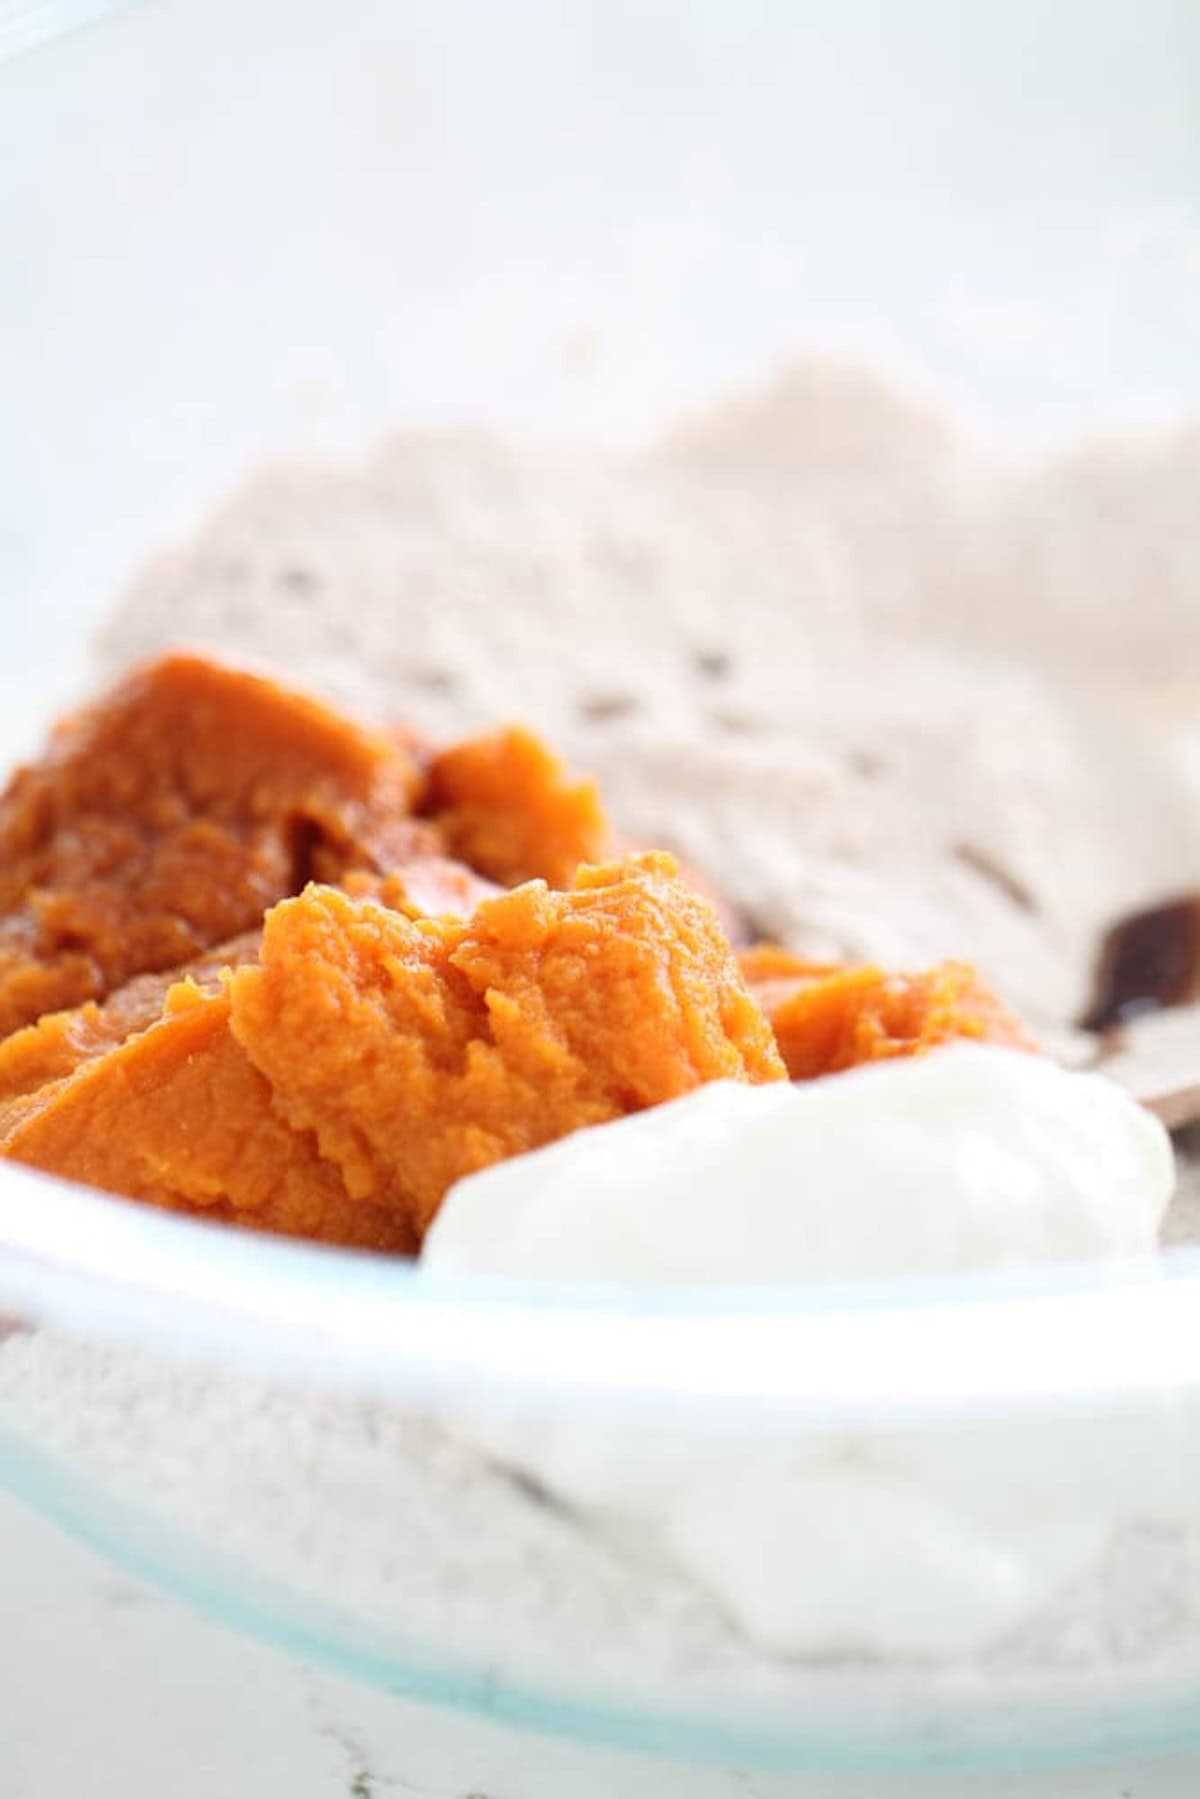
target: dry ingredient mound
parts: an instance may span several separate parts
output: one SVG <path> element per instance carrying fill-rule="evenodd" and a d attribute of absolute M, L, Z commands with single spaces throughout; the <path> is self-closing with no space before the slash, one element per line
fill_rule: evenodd
<path fill-rule="evenodd" d="M 798 361 L 760 389 L 733 396 L 638 454 L 511 445 L 480 429 L 404 430 L 364 462 L 282 467 L 263 473 L 224 507 L 193 544 L 164 555 L 135 585 L 101 645 L 110 667 L 184 632 L 282 659 L 343 698 L 405 707 L 431 729 L 445 733 L 515 708 L 555 735 L 576 725 L 647 719 L 657 729 L 732 730 L 738 701 L 757 702 L 760 682 L 803 677 L 835 641 L 874 650 L 912 641 L 1016 658 L 1080 690 L 1159 714 L 1173 700 L 1194 720 L 1200 687 L 1200 559 L 1194 498 L 1200 478 L 1200 429 L 1087 444 L 1050 463 L 1001 463 L 871 372 L 823 360 Z"/>

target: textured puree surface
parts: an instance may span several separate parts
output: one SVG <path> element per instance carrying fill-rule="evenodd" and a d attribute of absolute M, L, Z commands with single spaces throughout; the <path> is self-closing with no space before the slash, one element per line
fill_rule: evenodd
<path fill-rule="evenodd" d="M 180 981 L 189 981 L 206 994 L 219 991 L 223 970 L 255 962 L 258 957 L 262 930 L 248 931 L 178 969 L 136 977 L 101 1001 L 51 1013 L 0 1041 L 0 1122 L 4 1120 L 6 1103 L 74 1072 L 80 1065 L 159 1021 L 168 991 Z M 416 916 L 467 916 L 481 900 L 500 890 L 464 866 L 445 857 L 423 855 L 384 877 L 364 870 L 350 871 L 342 884 L 346 892 Z"/>
<path fill-rule="evenodd" d="M 404 1251 L 415 1247 L 405 1217 L 388 1217 L 368 1204 L 349 1204 L 337 1168 L 323 1162 L 311 1137 L 291 1130 L 275 1112 L 270 1085 L 253 1067 L 229 1032 L 229 992 L 206 993 L 186 982 L 170 989 L 160 1020 L 122 1045 L 88 1061 L 73 1075 L 32 1096 L 11 1120 L 0 1149 L 27 1164 L 167 1209 L 358 1246 Z"/>
<path fill-rule="evenodd" d="M 17 772 L 0 800 L 0 1037 L 52 1011 L 104 996 L 136 974 L 173 968 L 260 922 L 264 909 L 314 878 L 336 880 L 350 867 L 389 870 L 436 841 L 436 834 L 409 817 L 420 777 L 416 763 L 394 737 L 361 729 L 320 704 L 266 679 L 178 653 L 130 676 L 110 697 L 61 723 L 42 762 Z"/>
<path fill-rule="evenodd" d="M 580 863 L 595 863 L 611 850 L 609 830 L 595 782 L 573 780 L 535 734 L 517 726 L 455 744 L 435 755 L 430 768 L 428 807 L 435 817 L 451 854 L 504 886 L 540 877 L 556 888 L 569 886 Z"/>
<path fill-rule="evenodd" d="M 442 916 L 467 917 L 482 900 L 496 894 L 501 889 L 462 864 L 445 857 L 423 855 L 381 877 L 362 870 L 352 871 L 337 885 L 353 898 L 372 899 L 389 909 L 406 912 L 410 916 Z"/>
<path fill-rule="evenodd" d="M 978 1041 L 1031 1049 L 1035 1046 L 1021 1024 L 968 964 L 949 960 L 917 973 L 891 973 L 875 966 L 842 967 L 809 963 L 766 945 L 743 953 L 738 959 L 753 995 L 767 1016 L 792 1080 L 807 1080 L 883 1059 L 915 1055 L 955 1041 Z"/>
<path fill-rule="evenodd" d="M 579 872 L 574 890 L 559 893 L 534 882 L 483 903 L 468 922 L 415 920 L 355 904 L 327 889 L 277 909 L 267 921 L 261 967 L 239 971 L 232 984 L 232 1031 L 275 1088 L 277 1106 L 295 1128 L 314 1132 L 324 1155 L 342 1169 L 350 1193 L 412 1208 L 417 1231 L 424 1231 L 450 1184 L 467 1173 L 577 1130 L 674 1097 L 709 1079 L 774 1080 L 785 1075 L 766 1021 L 747 993 L 712 910 L 676 877 L 670 858 L 646 856 Z"/>
<path fill-rule="evenodd" d="M 153 1203 L 321 1240 L 399 1251 L 413 1250 L 449 1187 L 461 1176 L 577 1129 L 659 1103 L 711 1079 L 780 1080 L 786 1075 L 766 1020 L 747 992 L 711 908 L 676 877 L 670 858 L 649 855 L 579 872 L 576 888 L 564 894 L 535 882 L 481 901 L 469 919 L 420 917 L 317 885 L 268 913 L 259 954 L 216 983 L 179 982 L 168 989 L 158 1019 L 117 1045 L 95 1045 L 67 1074 L 11 1102 L 0 1118 L 0 1152 L 40 1168 Z M 71 1030 L 48 1020 L 55 1043 Z"/>
<path fill-rule="evenodd" d="M 223 969 L 257 957 L 260 933 L 248 932 L 178 970 L 138 976 L 100 1002 L 89 1001 L 76 1008 L 49 1013 L 0 1042 L 0 1127 L 14 1100 L 71 1074 L 80 1066 L 152 1025 L 161 1017 L 168 991 L 181 980 L 191 981 L 201 992 L 217 993 Z"/>

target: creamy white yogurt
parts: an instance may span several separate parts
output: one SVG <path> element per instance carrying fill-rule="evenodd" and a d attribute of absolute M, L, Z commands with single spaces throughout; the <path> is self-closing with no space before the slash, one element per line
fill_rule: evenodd
<path fill-rule="evenodd" d="M 1161 1125 L 1104 1077 L 1067 1072 L 1047 1059 L 997 1047 L 957 1046 L 928 1056 L 894 1060 L 813 1082 L 759 1086 L 715 1082 L 669 1104 L 573 1136 L 470 1177 L 451 1190 L 426 1242 L 425 1261 L 432 1269 L 522 1277 L 697 1283 L 840 1281 L 1019 1267 L 1054 1261 L 1133 1255 L 1153 1250 L 1174 1182 L 1173 1151 Z"/>
<path fill-rule="evenodd" d="M 440 1272 L 634 1282 L 729 1283 L 825 1282 L 992 1269 L 1153 1253 L 1175 1178 L 1171 1147 L 1164 1129 L 1113 1084 L 1016 1051 L 966 1045 L 796 1086 L 711 1085 L 684 1099 L 510 1161 L 460 1183 L 449 1195 L 425 1246 L 426 1266 Z M 455 1427 L 645 1554 L 689 1571 L 758 1645 L 783 1655 L 963 1656 L 982 1650 L 1035 1613 L 1098 1555 L 1119 1521 L 1156 1514 L 1164 1464 L 1190 1481 L 1197 1452 L 1195 1418 L 1170 1404 L 1151 1418 L 967 1416 L 850 1432 L 807 1431 L 788 1441 L 761 1421 L 631 1414 L 544 1396 L 456 1416 Z"/>

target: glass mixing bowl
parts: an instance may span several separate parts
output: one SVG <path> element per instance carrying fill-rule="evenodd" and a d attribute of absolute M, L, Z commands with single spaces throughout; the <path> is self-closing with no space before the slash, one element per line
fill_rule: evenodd
<path fill-rule="evenodd" d="M 0 29 L 0 700 L 6 765 L 86 679 L 88 630 L 136 565 L 267 453 L 355 450 L 399 419 L 633 442 L 799 346 L 882 358 L 1011 448 L 1054 444 L 1093 424 L 1170 422 L 1200 400 L 1200 346 L 1189 284 L 1195 265 L 1195 29 L 1168 0 L 1123 7 L 887 8 L 580 4 L 162 0 L 157 5 L 17 8 Z M 1155 1265 L 884 1291 L 710 1293 L 445 1286 L 409 1267 L 211 1230 L 0 1166 L 0 1477 L 34 1506 L 150 1580 L 241 1627 L 375 1683 L 591 1740 L 773 1767 L 973 1767 L 1200 1740 L 1200 1627 L 1193 1616 L 1200 1265 L 1182 1251 Z M 757 1651 L 711 1598 L 641 1544 L 602 1533 L 475 1445 L 483 1416 L 529 1434 L 571 1428 L 599 1464 L 745 1466 L 814 1454 L 890 1466 L 915 1456 L 953 1491 L 990 1469 L 995 1538 L 1020 1540 L 1029 1506 L 1053 1493 L 1059 1546 L 1094 1543 L 1097 1492 L 1106 1494 L 1100 1580 L 1082 1566 L 1055 1612 L 1021 1619 L 988 1654 L 810 1661 Z M 904 1557 L 885 1536 L 872 1546 L 881 1591 Z M 833 1564 L 864 1580 L 849 1526 Z"/>
<path fill-rule="evenodd" d="M 1016 1766 L 1055 1756 L 1106 1755 L 1200 1739 L 1200 1612 L 1193 1611 L 1200 1453 L 1200 1257 L 1179 1251 L 1157 1264 L 880 1289 L 692 1291 L 446 1283 L 401 1263 L 279 1242 L 169 1217 L 7 1166 L 0 1174 L 0 1308 L 12 1332 L 0 1350 L 0 1478 L 38 1509 L 131 1570 L 242 1629 L 381 1686 L 586 1740 L 750 1766 L 876 1768 Z M 953 1504 L 989 1485 L 993 1543 L 1023 1549 L 1030 1505 L 1083 1553 L 1056 1611 L 1020 1615 L 987 1652 L 791 1658 L 758 1650 L 703 1591 L 638 1542 L 612 1535 L 476 1444 L 475 1423 L 500 1417 L 527 1442 L 566 1426 L 579 1452 L 657 1477 L 662 1469 L 825 1464 L 921 1467 Z M 830 1552 L 840 1581 L 877 1580 L 881 1629 L 900 1624 L 914 1591 L 894 1562 L 905 1542 L 854 1543 L 854 1519 Z"/>

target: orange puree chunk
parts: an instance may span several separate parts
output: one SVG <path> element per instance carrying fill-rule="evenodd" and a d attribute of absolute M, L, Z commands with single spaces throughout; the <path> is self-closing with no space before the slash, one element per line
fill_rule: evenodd
<path fill-rule="evenodd" d="M 568 893 L 536 882 L 482 901 L 468 919 L 415 917 L 321 886 L 277 906 L 266 917 L 259 962 L 233 968 L 215 993 L 192 981 L 171 987 L 157 1021 L 13 1105 L 0 1123 L 0 1152 L 42 1168 L 160 1204 L 339 1243 L 398 1249 L 414 1248 L 452 1182 L 465 1174 L 568 1133 L 670 1099 L 714 1078 L 767 1081 L 786 1078 L 766 1020 L 749 995 L 710 907 L 677 879 L 670 858 L 650 855 L 581 872 Z"/>
<path fill-rule="evenodd" d="M 171 1210 L 356 1246 L 405 1252 L 415 1247 L 407 1217 L 348 1199 L 338 1170 L 323 1161 L 311 1136 L 291 1130 L 275 1113 L 270 1085 L 248 1060 L 229 1031 L 229 996 L 184 982 L 170 988 L 158 1021 L 123 1044 L 82 1063 L 76 1073 L 13 1105 L 0 1123 L 0 1152 L 39 1168 Z"/>
<path fill-rule="evenodd" d="M 1034 1047 L 1021 1026 L 969 964 L 949 960 L 921 973 L 890 974 L 874 966 L 835 966 L 809 963 L 767 945 L 744 952 L 738 960 L 750 990 L 768 1017 L 791 1079 L 806 1080 L 884 1058 L 918 1054 L 951 1041 L 975 1040 L 1029 1049 Z"/>
<path fill-rule="evenodd" d="M 713 1079 L 773 1080 L 785 1075 L 763 1016 L 748 995 L 710 908 L 677 879 L 670 858 L 648 856 L 580 872 L 575 889 L 556 893 L 537 881 L 482 903 L 468 922 L 418 920 L 356 904 L 328 888 L 276 909 L 266 921 L 261 966 L 238 971 L 231 984 L 233 1033 L 274 1087 L 277 1108 L 295 1129 L 313 1133 L 325 1158 L 342 1169 L 349 1192 L 383 1205 L 407 1207 L 422 1233 L 449 1187 L 465 1174 L 572 1132 L 656 1104 Z"/>
<path fill-rule="evenodd" d="M 578 1131 L 670 1100 L 706 1082 L 802 1080 L 963 1038 L 1032 1046 L 972 967 L 949 961 L 918 975 L 809 963 L 767 944 L 735 953 L 699 878 L 660 852 L 615 854 L 596 786 L 572 778 L 536 736 L 514 727 L 433 752 L 402 727 L 371 731 L 263 677 L 179 652 L 137 672 L 106 699 L 60 724 L 42 761 L 18 773 L 0 798 L 0 1156 L 167 1209 L 340 1245 L 414 1254 L 449 1188 L 463 1176 Z"/>
<path fill-rule="evenodd" d="M 0 1124 L 5 1102 L 70 1073 L 87 1060 L 157 1022 L 170 987 L 185 979 L 205 992 L 218 992 L 224 970 L 258 961 L 262 929 L 243 934 L 177 970 L 138 976 L 101 1001 L 51 1013 L 0 1041 Z M 461 865 L 442 857 L 422 856 L 385 876 L 354 870 L 343 883 L 347 891 L 416 916 L 424 914 L 466 917 L 480 901 L 500 891 Z"/>
<path fill-rule="evenodd" d="M 416 760 L 390 733 L 366 731 L 314 701 L 260 677 L 187 654 L 173 654 L 133 675 L 106 699 L 60 724 L 42 761 L 18 772 L 0 798 L 0 1038 L 50 1012 L 102 997 L 137 974 L 175 967 L 260 922 L 264 909 L 314 879 L 337 880 L 354 867 L 388 871 L 426 845 L 437 849 L 436 833 L 409 817 L 420 779 Z"/>
<path fill-rule="evenodd" d="M 2 1131 L 6 1103 L 74 1072 L 81 1065 L 159 1020 L 169 989 L 184 978 L 203 992 L 214 993 L 220 990 L 223 969 L 257 959 L 261 933 L 249 932 L 177 971 L 138 976 L 100 1002 L 89 1001 L 77 1008 L 50 1013 L 0 1042 L 0 1127 Z"/>
<path fill-rule="evenodd" d="M 432 759 L 427 805 L 441 829 L 450 854 L 505 887 L 538 877 L 559 888 L 569 887 L 577 867 L 610 853 L 609 830 L 595 783 L 571 780 L 560 762 L 535 735 L 521 728 L 510 728 L 450 746 Z"/>
<path fill-rule="evenodd" d="M 345 891 L 356 898 L 372 898 L 388 908 L 406 912 L 410 916 L 441 916 L 468 917 L 479 902 L 498 893 L 500 889 L 462 864 L 444 857 L 422 855 L 383 876 L 355 870 L 338 884 Z"/>

